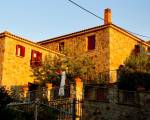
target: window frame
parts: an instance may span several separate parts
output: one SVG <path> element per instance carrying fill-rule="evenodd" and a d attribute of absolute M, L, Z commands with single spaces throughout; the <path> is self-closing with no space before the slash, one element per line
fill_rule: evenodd
<path fill-rule="evenodd" d="M 134 44 L 134 55 L 136 55 L 136 56 L 140 54 L 141 50 L 141 46 L 136 44 L 135 46 Z"/>
<path fill-rule="evenodd" d="M 16 47 L 16 56 L 19 57 L 25 57 L 25 47 L 21 45 L 17 44 Z"/>
<path fill-rule="evenodd" d="M 64 50 L 64 48 L 65 44 L 63 40 L 62 42 L 59 42 L 58 45 L 58 51 L 60 51 L 60 52 Z"/>
<path fill-rule="evenodd" d="M 95 34 L 87 36 L 87 51 L 91 51 L 96 49 L 96 35 Z M 94 42 L 94 43 L 93 44 L 93 42 Z M 90 45 L 90 43 L 91 43 L 91 44 Z"/>
<path fill-rule="evenodd" d="M 31 50 L 31 55 L 30 66 L 32 67 L 36 67 L 41 66 L 42 57 L 42 53 L 38 51 L 34 50 Z"/>

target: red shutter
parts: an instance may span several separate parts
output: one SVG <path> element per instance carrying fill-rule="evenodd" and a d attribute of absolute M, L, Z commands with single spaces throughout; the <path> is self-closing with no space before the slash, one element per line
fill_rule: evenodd
<path fill-rule="evenodd" d="M 95 49 L 95 36 L 93 35 L 94 36 L 89 36 L 88 39 L 88 50 L 91 50 Z"/>
<path fill-rule="evenodd" d="M 18 47 L 20 46 L 16 45 L 16 54 L 18 57 Z"/>
<path fill-rule="evenodd" d="M 21 56 L 24 57 L 25 55 L 25 47 L 21 46 Z"/>
<path fill-rule="evenodd" d="M 20 45 L 16 45 L 16 56 L 20 56 L 24 57 L 25 55 L 25 47 Z M 18 55 L 18 49 L 20 49 L 20 53 Z"/>
<path fill-rule="evenodd" d="M 34 61 L 35 59 L 34 58 L 34 54 L 36 54 L 36 51 L 34 50 L 32 50 L 31 56 L 31 60 Z"/>
<path fill-rule="evenodd" d="M 40 64 L 41 66 L 42 58 L 42 53 L 40 53 Z"/>
<path fill-rule="evenodd" d="M 92 36 L 91 41 L 91 49 L 95 49 L 95 36 Z"/>
<path fill-rule="evenodd" d="M 88 50 L 91 50 L 91 40 L 92 39 L 88 38 Z"/>
<path fill-rule="evenodd" d="M 33 49 L 31 52 L 31 60 L 30 64 L 33 65 L 34 63 L 34 53 L 35 53 Z"/>
<path fill-rule="evenodd" d="M 32 49 L 31 56 L 31 63 L 30 64 L 34 67 L 41 65 L 42 55 L 43 54 L 37 51 L 33 50 Z M 34 57 L 34 54 L 36 54 L 36 57 Z"/>
<path fill-rule="evenodd" d="M 38 52 L 37 55 L 37 59 L 38 65 L 41 65 L 42 53 Z"/>

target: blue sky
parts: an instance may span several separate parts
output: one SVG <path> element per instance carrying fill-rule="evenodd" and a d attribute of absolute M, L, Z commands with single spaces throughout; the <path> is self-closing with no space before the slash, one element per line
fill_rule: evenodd
<path fill-rule="evenodd" d="M 87 13 L 66 0 L 0 0 L 0 32 L 7 30 L 14 34 L 24 37 L 35 42 L 46 39 L 55 37 L 73 32 L 92 27 L 99 25 L 103 25 L 103 21 Z M 103 12 L 105 8 L 110 8 L 112 11 L 112 17 L 113 23 L 130 31 L 141 34 L 146 36 L 150 36 L 150 0 L 72 0 L 77 3 L 98 15 L 98 16 L 103 17 Z M 150 39 L 150 38 L 143 38 L 146 40 Z"/>

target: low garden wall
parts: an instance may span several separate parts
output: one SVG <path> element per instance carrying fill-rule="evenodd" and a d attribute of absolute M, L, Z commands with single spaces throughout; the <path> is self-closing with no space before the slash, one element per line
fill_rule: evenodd
<path fill-rule="evenodd" d="M 83 120 L 150 120 L 150 108 L 146 107 L 136 106 L 123 105 L 115 103 L 104 102 L 96 101 L 87 101 L 85 100 L 83 104 L 83 110 L 82 117 L 83 115 Z"/>

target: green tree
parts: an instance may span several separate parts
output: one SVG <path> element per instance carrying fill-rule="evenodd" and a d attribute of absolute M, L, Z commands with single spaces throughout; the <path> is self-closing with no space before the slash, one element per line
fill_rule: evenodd
<path fill-rule="evenodd" d="M 0 117 L 6 120 L 13 120 L 17 118 L 18 116 L 19 118 L 19 114 L 14 114 L 16 113 L 7 107 L 7 106 L 10 102 L 14 101 L 13 100 L 9 94 L 9 92 L 4 88 L 6 87 L 0 87 Z"/>
<path fill-rule="evenodd" d="M 143 87 L 147 90 L 149 90 L 150 88 L 150 64 L 149 57 L 146 52 L 144 48 L 142 46 L 140 52 L 141 53 L 134 55 L 136 54 L 132 54 L 125 60 L 124 65 L 124 66 L 120 68 L 119 87 L 120 89 L 131 90 L 137 90 L 138 87 Z"/>
<path fill-rule="evenodd" d="M 35 78 L 38 82 L 39 85 L 44 86 L 45 86 L 45 83 L 54 83 L 52 84 L 58 86 L 60 83 L 62 68 L 62 59 L 59 58 L 61 57 L 57 57 L 55 56 L 54 58 L 50 56 L 49 55 L 45 61 L 41 63 L 41 66 L 33 68 L 32 70 L 33 74 L 32 77 L 36 77 Z"/>
<path fill-rule="evenodd" d="M 84 57 L 65 57 L 55 56 L 53 59 L 50 55 L 42 64 L 40 67 L 37 67 L 33 69 L 33 78 L 34 76 L 36 80 L 39 80 L 41 85 L 43 85 L 48 82 L 48 83 L 52 83 L 57 86 L 60 84 L 61 76 L 61 72 L 65 70 L 66 71 L 67 79 L 70 81 L 68 82 L 73 82 L 75 77 L 79 77 L 83 80 L 85 81 L 90 80 L 94 80 L 96 75 L 95 66 L 91 59 L 88 56 Z"/>
<path fill-rule="evenodd" d="M 6 91 L 4 87 L 0 87 L 0 110 L 3 110 L 6 106 L 6 105 L 12 101 L 12 99 L 7 90 Z"/>

